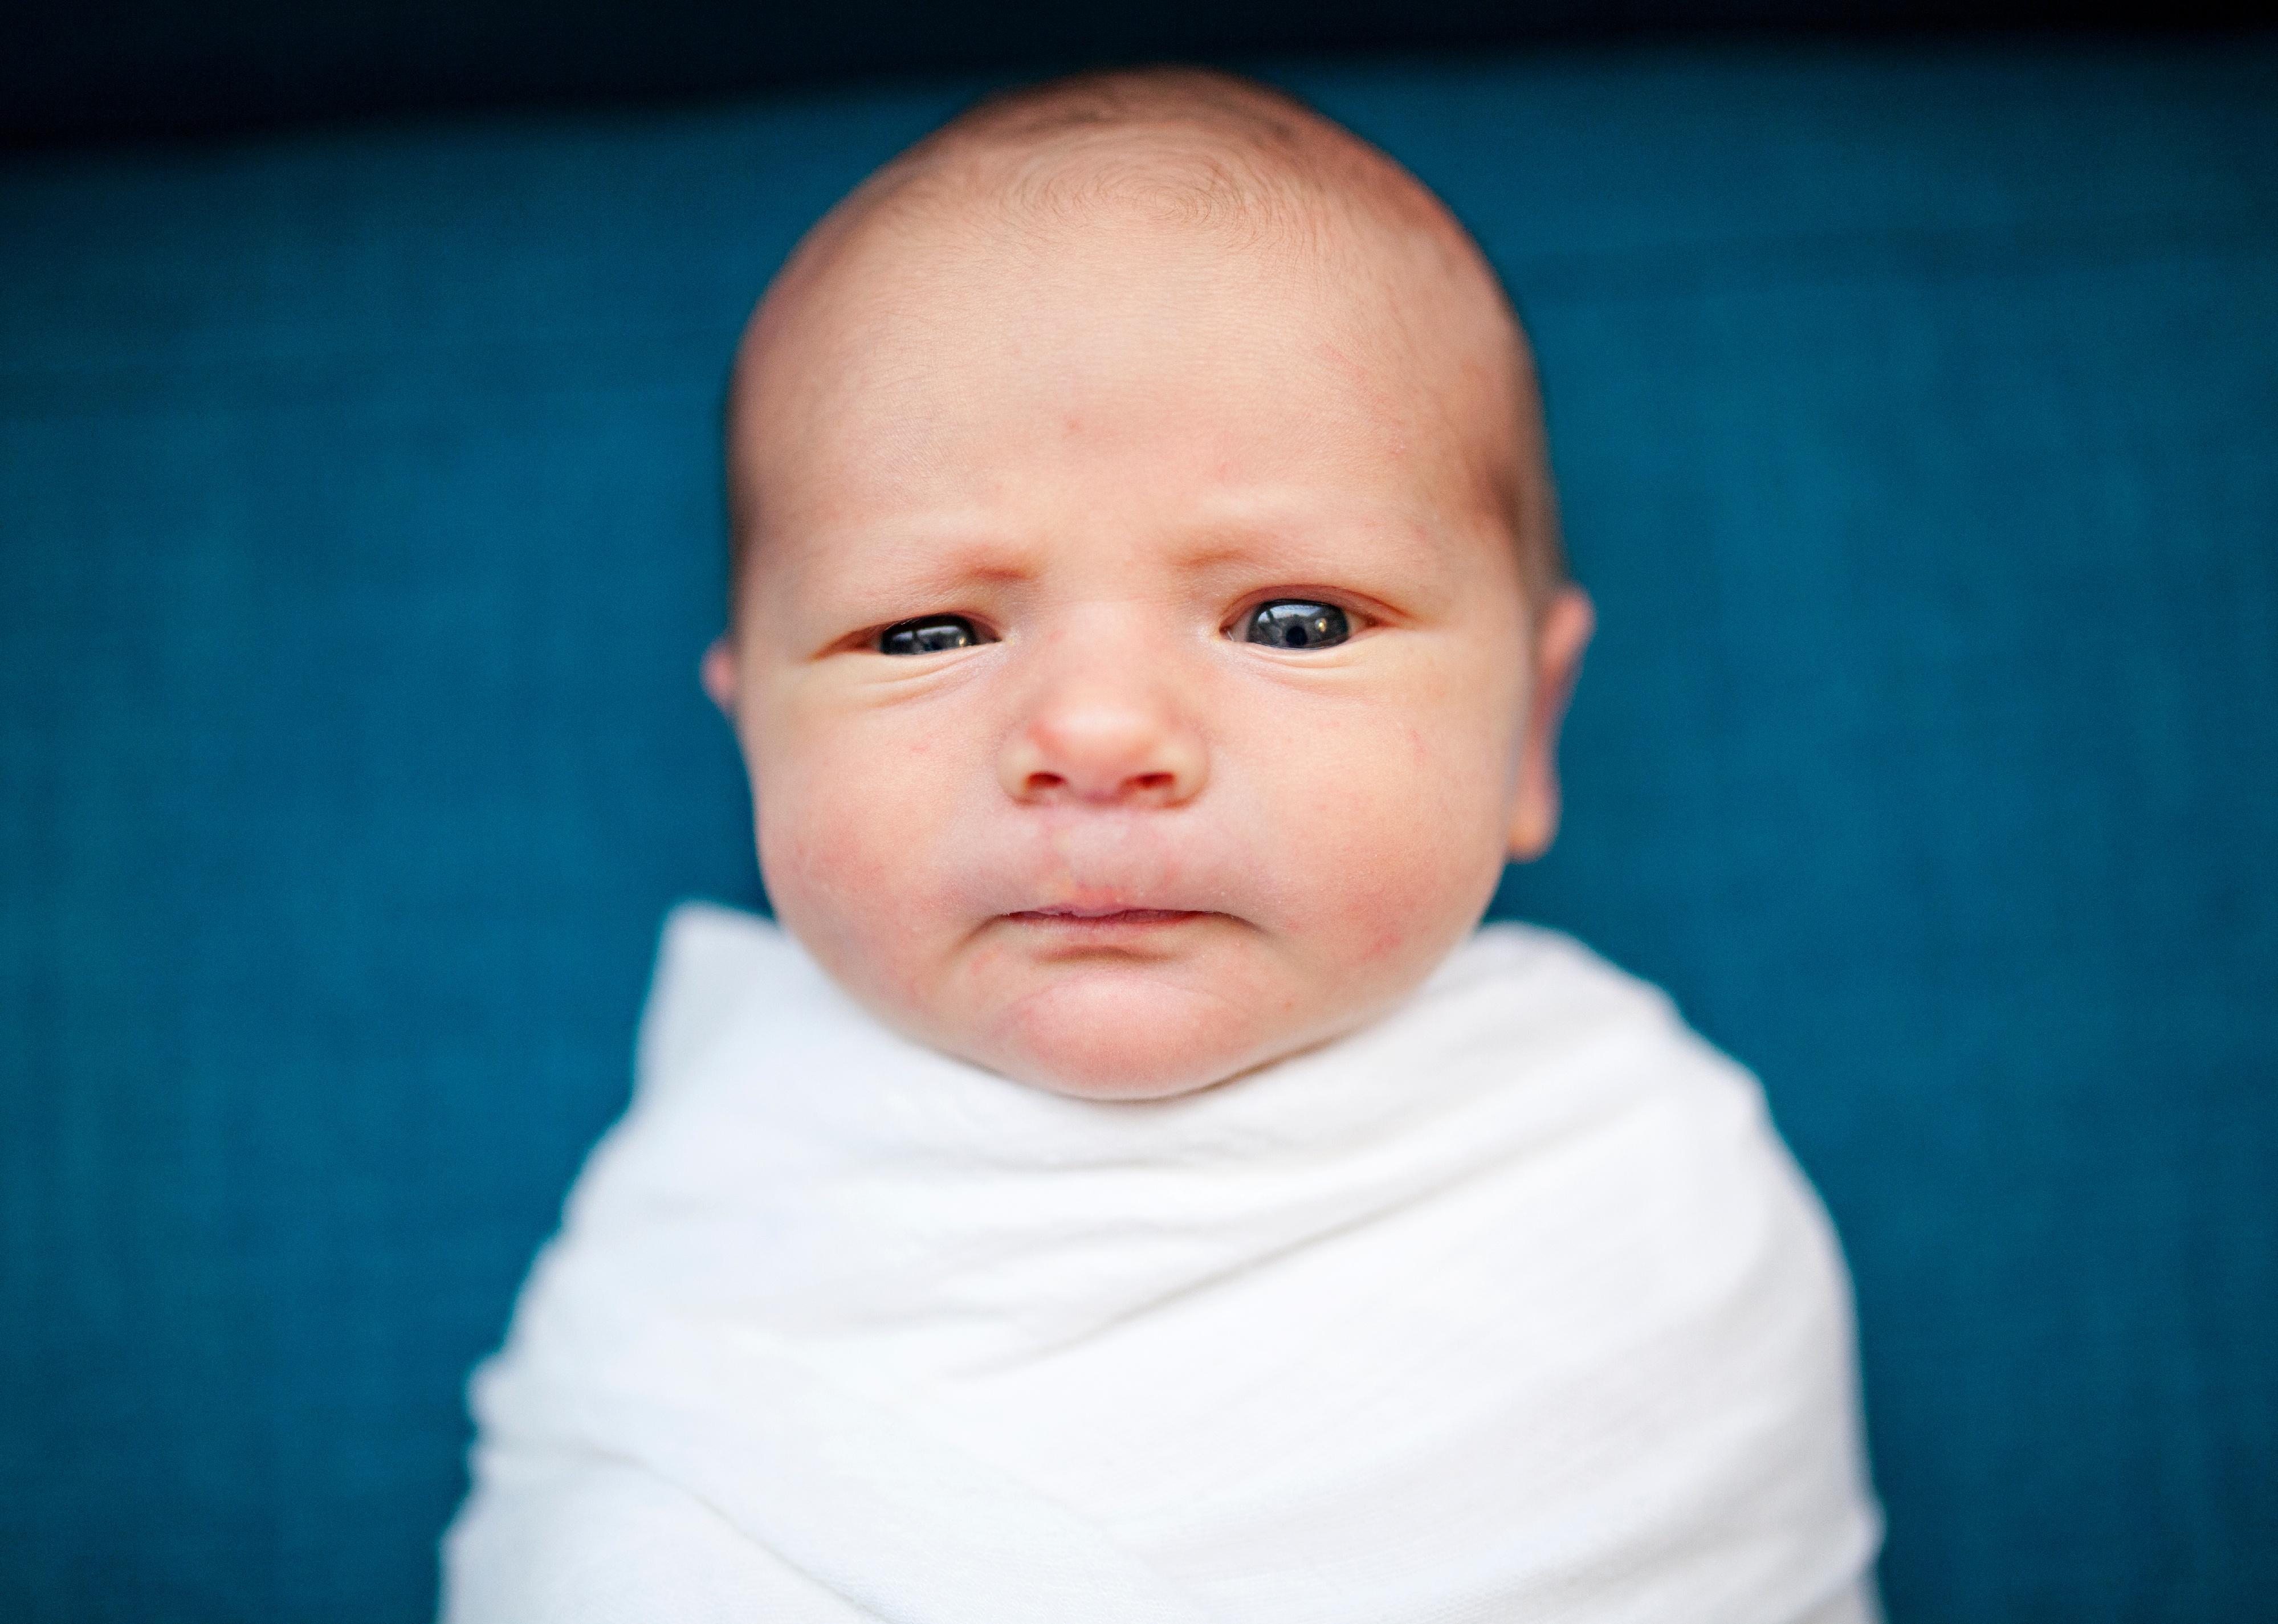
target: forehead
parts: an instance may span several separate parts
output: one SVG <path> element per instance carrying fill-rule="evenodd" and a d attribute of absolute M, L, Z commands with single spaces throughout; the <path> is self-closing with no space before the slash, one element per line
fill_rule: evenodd
<path fill-rule="evenodd" d="M 1446 305 L 1393 243 L 1357 232 L 1268 232 L 1240 220 L 1204 225 L 1142 210 L 1096 210 L 1078 218 L 1026 218 L 982 203 L 964 212 L 928 210 L 872 223 L 837 247 L 757 324 L 745 356 L 735 455 L 759 530 L 770 539 L 811 534 L 912 507 L 1051 498 L 1073 488 L 1113 489 L 1143 504 L 1204 484 L 1288 484 L 1426 507 L 1477 505 L 1481 458 L 1494 456 L 1500 399 L 1491 351 L 1457 324 L 1416 316 Z"/>

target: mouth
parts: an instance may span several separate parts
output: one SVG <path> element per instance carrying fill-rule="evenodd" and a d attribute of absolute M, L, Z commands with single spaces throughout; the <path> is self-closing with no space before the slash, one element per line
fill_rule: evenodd
<path fill-rule="evenodd" d="M 1059 907 L 1018 912 L 1005 916 L 1013 921 L 1073 932 L 1089 934 L 1165 926 L 1209 917 L 1198 911 L 1130 908 L 1097 908 Z"/>

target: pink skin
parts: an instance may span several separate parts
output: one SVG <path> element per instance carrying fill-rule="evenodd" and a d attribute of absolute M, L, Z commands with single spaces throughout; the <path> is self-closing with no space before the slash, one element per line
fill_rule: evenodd
<path fill-rule="evenodd" d="M 1570 590 L 1531 615 L 1513 553 L 1450 416 L 1495 406 L 1466 330 L 1418 329 L 1383 281 L 1322 274 L 1299 255 L 1132 217 L 985 240 L 952 222 L 875 227 L 832 249 L 754 323 L 738 457 L 761 500 L 737 634 L 707 655 L 706 686 L 734 721 L 752 774 L 761 862 L 780 920 L 860 1003 L 913 1038 L 1028 1084 L 1092 1099 L 1161 1098 L 1204 1087 L 1353 1029 L 1408 994 L 1477 923 L 1507 857 L 1539 854 L 1556 826 L 1556 722 L 1591 623 L 1587 600 Z M 1281 597 L 1339 605 L 1356 629 L 1344 644 L 1286 652 L 1229 637 L 1255 606 Z M 875 652 L 884 626 L 941 614 L 964 615 L 993 642 L 913 657 Z"/>

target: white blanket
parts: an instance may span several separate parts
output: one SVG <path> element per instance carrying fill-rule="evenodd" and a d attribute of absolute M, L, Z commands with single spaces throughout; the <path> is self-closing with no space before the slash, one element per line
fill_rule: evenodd
<path fill-rule="evenodd" d="M 473 1378 L 475 1489 L 445 1541 L 445 1615 L 454 1624 L 1784 1624 L 1872 1619 L 1879 1525 L 1860 1444 L 1847 1277 L 1823 1211 L 1768 1124 L 1754 1081 L 1685 1029 L 1663 997 L 1554 933 L 1505 924 L 1482 929 L 1391 1015 L 1340 1041 L 1183 1100 L 1118 1104 L 1056 1097 L 911 1044 L 866 1016 L 767 920 L 693 904 L 668 921 L 630 1111 L 597 1148 L 523 1292 L 508 1343 Z"/>

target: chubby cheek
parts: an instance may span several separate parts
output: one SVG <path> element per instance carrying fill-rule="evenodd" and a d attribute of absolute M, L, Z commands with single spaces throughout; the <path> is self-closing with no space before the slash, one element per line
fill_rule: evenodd
<path fill-rule="evenodd" d="M 752 751 L 759 857 L 768 894 L 782 921 L 835 976 L 852 989 L 905 1004 L 922 998 L 926 979 L 921 972 L 944 912 L 938 888 L 946 865 L 939 855 L 949 834 L 949 797 L 925 793 L 928 741 L 873 736 L 875 730 L 855 727 L 803 729 L 793 725 Z"/>
<path fill-rule="evenodd" d="M 1285 832 L 1280 888 L 1294 935 L 1320 956 L 1318 968 L 1357 987 L 1402 982 L 1437 958 L 1475 923 L 1502 870 L 1507 751 L 1497 748 L 1493 721 L 1474 705 L 1411 704 L 1357 711 L 1337 727 L 1312 731 L 1302 750 L 1280 751 L 1268 778 L 1273 825 Z"/>

